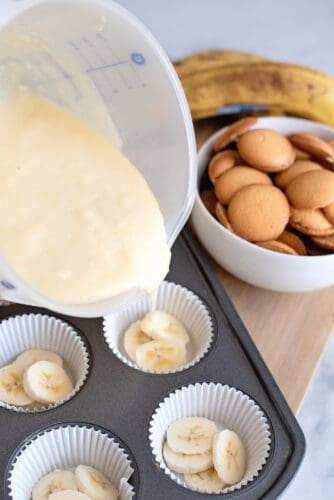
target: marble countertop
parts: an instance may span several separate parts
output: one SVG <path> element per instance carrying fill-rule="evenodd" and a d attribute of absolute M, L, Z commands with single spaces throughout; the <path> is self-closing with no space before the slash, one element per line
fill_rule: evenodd
<path fill-rule="evenodd" d="M 334 434 L 334 396 L 333 392 L 334 378 L 334 334 L 330 340 L 315 376 L 311 383 L 298 416 L 299 422 L 305 434 L 307 445 L 307 449 L 304 460 L 299 471 L 286 491 L 280 496 L 284 500 L 329 500 L 334 498 L 334 448 L 333 444 Z"/>
<path fill-rule="evenodd" d="M 269 58 L 313 66 L 334 75 L 333 38 L 334 0 L 282 0 L 275 2 L 264 0 L 173 0 L 117 0 L 134 13 L 148 26 L 172 59 L 176 60 L 196 51 L 216 48 L 233 49 L 257 53 Z M 334 499 L 334 394 L 330 392 L 334 384 L 334 336 L 333 336 L 311 384 L 299 414 L 298 419 L 305 433 L 307 444 L 307 450 L 302 466 L 288 488 L 280 497 L 284 500 L 327 500 Z"/>

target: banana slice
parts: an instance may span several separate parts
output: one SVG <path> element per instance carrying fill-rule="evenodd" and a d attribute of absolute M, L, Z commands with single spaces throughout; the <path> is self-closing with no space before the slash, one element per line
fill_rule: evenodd
<path fill-rule="evenodd" d="M 92 467 L 83 465 L 79 465 L 75 470 L 75 475 L 80 492 L 81 491 L 87 495 L 93 500 L 117 500 L 119 496 L 118 490 L 115 487 L 101 472 L 97 470 Z"/>
<path fill-rule="evenodd" d="M 72 383 L 64 369 L 58 365 L 49 361 L 38 361 L 32 365 L 25 371 L 23 379 L 23 386 L 25 391 L 28 395 L 32 399 L 42 403 L 51 403 L 59 401 L 69 394 L 73 389 Z"/>
<path fill-rule="evenodd" d="M 12 405 L 21 406 L 25 406 L 30 404 L 33 402 L 33 398 L 29 397 L 25 391 L 23 385 L 24 368 L 20 365 L 13 364 L 4 367 L 0 369 L 0 400 Z"/>
<path fill-rule="evenodd" d="M 136 362 L 136 351 L 139 346 L 152 340 L 153 339 L 142 331 L 140 326 L 142 321 L 137 321 L 130 325 L 130 326 L 126 331 L 124 335 L 124 346 L 125 350 L 131 359 Z"/>
<path fill-rule="evenodd" d="M 246 468 L 246 455 L 244 447 L 238 435 L 234 432 L 230 430 L 223 430 L 215 436 L 213 444 L 213 456 L 214 466 L 221 480 L 229 484 L 234 484 L 238 482 L 243 478 Z"/>
<path fill-rule="evenodd" d="M 23 366 L 25 370 L 30 366 L 38 361 L 50 361 L 57 364 L 57 365 L 62 366 L 63 364 L 62 358 L 57 354 L 53 352 L 46 350 L 35 349 L 31 349 L 24 352 L 17 357 L 14 363 Z"/>
<path fill-rule="evenodd" d="M 189 342 L 189 336 L 183 324 L 176 318 L 172 315 L 163 311 L 156 310 L 146 314 L 146 315 L 141 322 L 141 330 L 151 337 L 156 340 L 164 340 L 183 343 L 186 344 Z"/>
<path fill-rule="evenodd" d="M 175 472 L 185 474 L 191 474 L 201 472 L 211 468 L 213 464 L 212 451 L 206 453 L 200 454 L 188 455 L 180 453 L 176 453 L 169 447 L 166 441 L 164 445 L 163 452 L 164 458 L 169 469 Z"/>
<path fill-rule="evenodd" d="M 208 452 L 212 450 L 213 439 L 218 430 L 214 422 L 206 418 L 198 417 L 185 417 L 177 420 L 172 423 L 167 430 L 167 441 L 170 448 L 176 453 L 182 453 L 190 455 Z"/>
<path fill-rule="evenodd" d="M 147 371 L 152 372 L 165 373 L 173 370 L 185 364 L 186 360 L 186 349 L 184 344 L 177 342 L 177 343 L 164 340 L 155 340 L 144 344 L 137 348 L 136 353 L 136 362 L 138 366 Z"/>
<path fill-rule="evenodd" d="M 71 490 L 65 490 L 57 492 L 56 492 L 49 495 L 48 500 L 93 500 L 92 497 L 80 492 Z"/>
<path fill-rule="evenodd" d="M 184 479 L 188 486 L 193 489 L 201 492 L 208 493 L 216 493 L 220 491 L 225 488 L 226 484 L 221 480 L 217 474 L 216 470 L 213 468 L 209 468 L 211 469 L 205 471 L 193 474 L 185 474 Z"/>
<path fill-rule="evenodd" d="M 33 489 L 32 494 L 32 500 L 48 500 L 50 495 L 57 492 L 63 492 L 63 490 L 79 491 L 76 482 L 75 477 L 73 473 L 69 471 L 56 470 L 42 477 L 36 484 Z"/>

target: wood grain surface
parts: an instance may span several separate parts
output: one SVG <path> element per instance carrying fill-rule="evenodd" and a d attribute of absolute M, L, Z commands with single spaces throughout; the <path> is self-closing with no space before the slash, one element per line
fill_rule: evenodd
<path fill-rule="evenodd" d="M 214 263 L 218 274 L 236 308 L 293 411 L 297 413 L 310 381 L 320 359 L 330 335 L 334 328 L 334 287 L 314 292 L 292 294 L 273 292 L 249 285 L 232 276 Z M 195 125 L 198 147 L 202 144 L 206 138 L 223 125 L 220 120 L 215 119 L 201 122 Z"/>

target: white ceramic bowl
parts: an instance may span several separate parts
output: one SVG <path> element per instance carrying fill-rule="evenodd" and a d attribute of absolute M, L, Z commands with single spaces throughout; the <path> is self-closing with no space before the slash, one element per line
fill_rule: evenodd
<path fill-rule="evenodd" d="M 222 267 L 235 276 L 253 285 L 271 290 L 283 292 L 301 292 L 319 289 L 334 285 L 334 254 L 318 256 L 291 256 L 270 251 L 252 244 L 227 230 L 209 213 L 203 204 L 199 195 L 199 185 L 211 155 L 214 141 L 221 132 L 220 130 L 208 139 L 201 147 L 198 154 L 198 178 L 195 204 L 192 213 L 192 221 L 194 229 L 199 239 L 205 248 Z M 269 117 L 260 119 L 254 128 L 270 128 L 287 135 L 298 132 L 308 132 L 313 133 L 326 140 L 334 139 L 334 129 L 308 120 L 286 117 Z"/>

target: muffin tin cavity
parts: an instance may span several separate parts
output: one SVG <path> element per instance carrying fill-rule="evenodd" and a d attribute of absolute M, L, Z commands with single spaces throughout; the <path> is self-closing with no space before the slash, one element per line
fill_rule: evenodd
<path fill-rule="evenodd" d="M 16 406 L 0 400 L 0 407 L 19 412 L 30 413 L 40 412 L 52 409 L 70 400 L 82 388 L 89 374 L 90 364 L 89 348 L 87 342 L 81 334 L 69 324 L 55 317 L 43 314 L 22 314 L 3 320 L 0 324 L 0 368 L 15 362 L 18 356 L 31 349 L 46 350 L 57 354 L 63 360 L 63 366 L 73 385 L 73 390 L 62 399 L 54 403 L 47 404 L 35 403 L 25 406 Z"/>
<path fill-rule="evenodd" d="M 184 326 L 190 338 L 189 342 L 186 346 L 186 363 L 173 372 L 179 372 L 194 366 L 207 354 L 214 339 L 214 325 L 212 316 L 207 307 L 199 297 L 193 292 L 181 285 L 164 281 L 159 288 L 156 299 L 155 309 L 169 313 L 176 317 Z M 104 336 L 110 348 L 118 358 L 132 368 L 140 369 L 129 357 L 124 348 L 124 334 L 130 325 L 136 321 L 141 320 L 152 308 L 150 297 L 144 297 L 143 299 L 117 314 L 105 317 L 103 323 Z"/>
<path fill-rule="evenodd" d="M 178 419 L 185 417 L 203 417 L 213 421 L 217 425 L 218 431 L 226 429 L 233 431 L 239 436 L 245 448 L 246 454 L 246 471 L 240 482 L 224 488 L 221 492 L 225 493 L 237 490 L 255 480 L 268 459 L 271 443 L 271 436 L 268 421 L 263 412 L 255 402 L 245 394 L 235 388 L 217 383 L 197 383 L 179 389 L 172 393 L 161 402 L 152 417 L 149 430 L 149 439 L 154 458 L 164 472 L 180 486 L 188 487 L 181 474 L 177 474 L 169 469 L 165 462 L 162 451 L 166 436 L 166 432 L 170 424 Z"/>
<path fill-rule="evenodd" d="M 28 438 L 15 452 L 8 467 L 6 481 L 8 497 L 14 500 L 26 500 L 30 498 L 33 487 L 45 475 L 56 470 L 74 470 L 76 466 L 81 464 L 93 467 L 104 474 L 115 486 L 118 490 L 120 500 L 130 500 L 134 497 L 139 478 L 137 467 L 127 447 L 112 433 L 101 427 L 91 424 L 75 423 L 75 422 L 51 426 L 36 433 Z"/>

